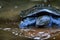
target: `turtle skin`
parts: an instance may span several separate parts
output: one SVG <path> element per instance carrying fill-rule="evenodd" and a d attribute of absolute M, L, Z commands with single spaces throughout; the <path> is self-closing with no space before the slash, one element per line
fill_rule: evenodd
<path fill-rule="evenodd" d="M 22 21 L 20 22 L 19 27 L 22 28 L 28 28 L 30 26 L 35 26 L 33 27 L 38 26 L 43 26 L 44 25 L 48 27 L 53 27 L 51 26 L 56 25 L 58 29 L 60 26 L 60 18 L 55 18 L 51 16 L 45 15 L 42 16 L 38 17 L 28 17 Z"/>

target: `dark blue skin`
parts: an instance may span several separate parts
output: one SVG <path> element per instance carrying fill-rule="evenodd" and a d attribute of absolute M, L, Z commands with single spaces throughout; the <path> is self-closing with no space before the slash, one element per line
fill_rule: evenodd
<path fill-rule="evenodd" d="M 35 25 L 36 20 L 37 19 L 33 17 L 31 18 L 27 18 L 20 22 L 19 27 L 22 28 L 27 28 L 27 26 Z"/>
<path fill-rule="evenodd" d="M 50 21 L 48 26 L 51 27 L 53 26 L 51 25 L 56 25 L 58 29 L 59 27 L 60 29 L 60 18 L 53 19 L 55 18 L 50 17 Z"/>
<path fill-rule="evenodd" d="M 31 25 L 37 25 L 38 26 L 38 24 L 39 24 L 40 27 L 41 25 L 45 25 L 49 27 L 52 27 L 52 25 L 57 25 L 58 28 L 60 27 L 60 18 L 56 18 L 55 20 L 53 17 L 50 16 L 47 16 L 47 15 L 41 17 L 39 21 L 37 21 L 38 18 L 36 17 L 34 18 L 35 17 L 27 18 L 20 22 L 19 26 L 20 28 L 27 28 L 29 24 L 30 27 Z M 48 22 L 48 25 L 44 24 L 46 22 L 46 20 L 50 22 Z M 38 23 L 37 22 L 38 22 Z M 37 23 L 37 24 L 36 24 Z"/>

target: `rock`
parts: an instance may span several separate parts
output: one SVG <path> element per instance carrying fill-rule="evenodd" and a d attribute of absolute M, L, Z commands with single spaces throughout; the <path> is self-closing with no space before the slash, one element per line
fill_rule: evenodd
<path fill-rule="evenodd" d="M 14 34 L 15 34 L 15 32 L 11 32 Z"/>
<path fill-rule="evenodd" d="M 42 38 L 38 37 L 34 37 L 35 40 L 40 40 Z"/>
<path fill-rule="evenodd" d="M 40 31 L 37 35 L 42 39 L 45 39 L 43 40 L 50 38 L 51 37 L 49 33 L 41 32 Z"/>
<path fill-rule="evenodd" d="M 54 40 L 57 38 L 53 37 Z"/>
<path fill-rule="evenodd" d="M 49 33 L 46 33 L 42 35 L 43 38 L 41 39 L 47 39 L 51 37 Z"/>
<path fill-rule="evenodd" d="M 42 36 L 44 33 L 45 32 L 41 32 L 37 33 L 38 36 Z"/>
<path fill-rule="evenodd" d="M 10 28 L 5 28 L 2 30 L 7 31 L 5 30 L 9 31 L 12 29 Z"/>
<path fill-rule="evenodd" d="M 13 7 L 16 8 L 18 8 L 18 6 Z"/>
<path fill-rule="evenodd" d="M 18 35 L 18 33 L 15 33 L 15 35 Z"/>

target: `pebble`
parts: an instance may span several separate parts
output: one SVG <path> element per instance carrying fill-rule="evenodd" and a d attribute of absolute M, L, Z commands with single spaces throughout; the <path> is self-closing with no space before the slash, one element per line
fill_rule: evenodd
<path fill-rule="evenodd" d="M 15 32 L 11 32 L 14 34 L 15 34 Z"/>
<path fill-rule="evenodd" d="M 37 34 L 43 34 L 45 32 L 40 32 Z"/>
<path fill-rule="evenodd" d="M 15 35 L 18 35 L 18 33 L 15 33 Z"/>
<path fill-rule="evenodd" d="M 44 34 L 44 32 L 39 32 L 38 31 L 37 36 L 40 36 Z"/>
<path fill-rule="evenodd" d="M 30 38 L 32 37 L 27 37 Z"/>
<path fill-rule="evenodd" d="M 29 36 L 24 36 L 27 37 Z"/>
<path fill-rule="evenodd" d="M 42 38 L 38 37 L 33 38 L 36 40 L 40 40 Z"/>
<path fill-rule="evenodd" d="M 23 35 L 18 35 L 21 36 Z"/>
<path fill-rule="evenodd" d="M 46 39 L 50 38 L 51 35 L 48 33 L 40 32 L 39 31 L 38 36 L 42 37 L 47 36 L 44 38 L 41 39 Z"/>
<path fill-rule="evenodd" d="M 25 29 L 23 30 L 27 32 L 31 30 L 32 29 Z"/>
<path fill-rule="evenodd" d="M 35 34 L 34 32 L 33 34 Z"/>
<path fill-rule="evenodd" d="M 5 30 L 9 31 L 12 29 L 10 28 L 5 28 L 2 30 L 7 31 Z"/>
<path fill-rule="evenodd" d="M 45 34 L 42 34 L 42 36 L 46 36 L 50 34 L 47 33 L 43 33 Z"/>
<path fill-rule="evenodd" d="M 31 37 L 34 37 L 33 33 L 32 35 L 31 33 Z"/>
<path fill-rule="evenodd" d="M 55 37 L 52 39 L 57 39 Z"/>
<path fill-rule="evenodd" d="M 51 37 L 50 35 L 46 35 L 46 36 L 47 37 L 42 39 L 47 39 Z"/>
<path fill-rule="evenodd" d="M 18 8 L 18 6 L 15 6 L 15 8 Z"/>

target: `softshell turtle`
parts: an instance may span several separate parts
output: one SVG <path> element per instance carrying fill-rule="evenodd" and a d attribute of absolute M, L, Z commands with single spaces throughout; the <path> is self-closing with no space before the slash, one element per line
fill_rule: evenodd
<path fill-rule="evenodd" d="M 58 27 L 60 27 L 60 13 L 56 8 L 52 7 L 44 7 L 40 5 L 37 5 L 31 8 L 21 12 L 20 17 L 22 17 L 23 21 L 22 19 L 19 25 L 20 28 L 27 28 L 29 26 L 39 26 L 44 25 L 49 27 L 53 27 L 51 26 L 56 25 Z"/>

